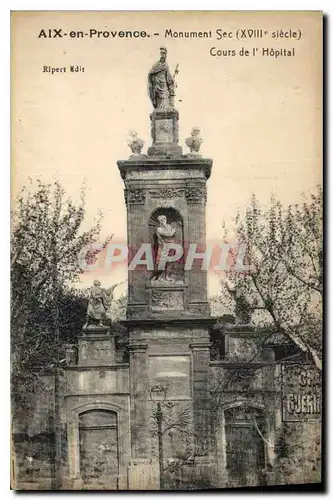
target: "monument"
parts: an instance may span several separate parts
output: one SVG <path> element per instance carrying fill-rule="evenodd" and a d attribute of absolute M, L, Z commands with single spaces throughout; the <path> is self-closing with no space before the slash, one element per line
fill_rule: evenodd
<path fill-rule="evenodd" d="M 273 347 L 269 347 L 258 355 L 253 337 L 255 331 L 246 302 L 229 288 L 236 301 L 236 320 L 214 329 L 207 296 L 207 272 L 204 264 L 206 240 L 206 185 L 211 173 L 212 161 L 199 153 L 203 141 L 198 127 L 194 127 L 186 142 L 191 152 L 183 154 L 178 142 L 178 111 L 174 108 L 175 82 L 166 63 L 166 50 L 162 47 L 160 60 L 148 74 L 149 94 L 154 108 L 151 115 L 152 143 L 146 155 L 142 151 L 145 142 L 132 130 L 128 144 L 131 151 L 129 158 L 117 162 L 124 185 L 125 202 L 127 207 L 128 259 L 128 297 L 126 317 L 116 329 L 110 318 L 113 288 L 105 289 L 97 279 L 92 286 L 88 302 L 86 323 L 78 337 L 77 345 L 68 347 L 59 397 L 61 412 L 61 444 L 63 461 L 61 467 L 63 489 L 121 489 L 125 490 L 190 489 L 252 485 L 275 480 L 273 472 L 275 457 L 273 445 L 280 416 L 280 391 L 275 363 L 267 367 L 267 360 L 274 359 Z"/>
<path fill-rule="evenodd" d="M 321 462 L 322 432 L 321 301 L 322 283 L 321 213 L 322 195 L 320 188 L 300 202 L 297 172 L 308 168 L 306 158 L 310 155 L 319 175 L 318 146 L 320 109 L 317 88 L 321 77 L 322 13 L 294 15 L 259 15 L 258 20 L 269 28 L 263 40 L 276 37 L 298 47 L 296 58 L 283 60 L 281 49 L 258 47 L 258 56 L 247 59 L 252 71 L 243 73 L 245 50 L 236 44 L 262 30 L 242 29 L 250 22 L 247 12 L 229 16 L 212 12 L 213 24 L 206 15 L 190 16 L 167 14 L 168 25 L 163 27 L 150 11 L 146 16 L 157 33 L 144 31 L 144 13 L 120 14 L 88 14 L 92 26 L 102 30 L 70 31 L 83 24 L 59 12 L 59 25 L 73 38 L 87 38 L 87 42 L 70 42 L 73 61 L 77 51 L 76 77 L 70 77 L 69 52 L 43 39 L 62 30 L 36 30 L 36 19 L 29 14 L 13 12 L 14 86 L 14 173 L 18 175 L 13 200 L 11 359 L 12 406 L 11 419 L 11 488 L 18 490 L 157 490 L 182 491 L 290 485 L 294 488 L 325 486 Z M 285 173 L 289 207 L 273 199 L 270 206 L 260 208 L 244 187 L 237 195 L 241 211 L 228 232 L 206 249 L 207 186 L 210 212 L 222 221 L 235 206 L 222 193 L 236 194 L 238 179 L 247 175 L 254 192 L 275 168 Z M 100 244 L 93 238 L 103 234 L 99 221 L 91 219 L 94 207 L 117 208 L 124 187 L 128 248 L 111 236 Z M 213 31 L 200 31 L 205 23 L 224 27 L 214 34 L 232 37 L 236 56 L 229 63 L 219 56 L 233 51 L 208 47 Z M 33 169 L 40 181 L 23 186 L 30 167 L 31 141 L 24 140 L 32 127 L 43 144 Z M 113 302 L 114 286 L 108 289 L 107 280 L 117 281 L 117 266 L 127 258 L 128 293 Z M 87 206 L 80 186 L 69 186 L 72 199 L 62 195 L 66 171 L 71 178 L 87 177 L 90 192 Z M 212 161 L 208 158 L 199 126 L 205 123 L 206 147 L 216 148 L 215 169 L 211 180 Z M 178 134 L 185 117 L 180 107 L 183 92 L 193 124 Z M 208 298 L 206 268 L 217 273 L 210 284 L 221 292 Z M 120 135 L 127 154 L 108 161 Z M 58 107 L 57 119 L 45 128 L 46 109 Z M 133 120 L 146 120 L 145 130 L 126 132 Z M 136 49 L 148 50 L 144 71 Z M 294 169 L 283 163 L 284 148 L 294 161 Z M 170 48 L 155 46 L 159 36 L 171 41 Z M 312 113 L 302 129 L 300 109 Z M 222 148 L 214 131 L 221 120 Z M 62 67 L 43 66 L 48 51 L 51 61 Z M 150 106 L 142 116 L 136 116 L 142 102 Z M 77 290 L 91 276 L 90 291 Z M 65 155 L 75 169 L 75 177 L 63 161 Z M 309 141 L 294 141 L 294 129 Z M 179 63 L 187 81 L 185 86 L 178 76 Z M 54 174 L 61 177 L 52 185 L 44 182 Z M 269 242 L 260 257 L 255 246 Z M 276 69 L 269 89 L 272 64 Z M 281 251 L 281 237 L 289 240 Z M 235 138 L 241 150 L 230 146 Z M 41 27 L 50 26 L 47 15 Z M 221 201 L 212 195 L 221 190 Z M 309 252 L 303 252 L 305 236 Z M 103 126 L 109 116 L 110 128 Z M 129 119 L 120 131 L 125 116 Z"/>
<path fill-rule="evenodd" d="M 150 116 L 151 122 L 151 133 L 153 141 L 152 145 L 148 150 L 148 156 L 167 156 L 182 155 L 182 149 L 178 144 L 178 126 L 179 114 L 174 105 L 175 91 L 175 77 L 177 73 L 177 69 L 172 77 L 167 61 L 167 49 L 164 47 L 160 47 L 160 60 L 154 64 L 148 74 L 148 83 L 149 95 L 154 109 Z"/>
<path fill-rule="evenodd" d="M 167 49 L 161 46 L 159 60 L 148 73 L 148 88 L 153 110 L 150 116 L 152 141 L 146 157 L 140 153 L 140 157 L 131 154 L 128 160 L 118 161 L 118 167 L 124 183 L 127 209 L 128 247 L 134 256 L 141 245 L 151 245 L 154 264 L 153 272 L 143 265 L 128 270 L 128 295 L 127 318 L 124 324 L 128 329 L 130 357 L 130 371 L 132 459 L 129 474 L 129 489 L 145 489 L 144 478 L 148 478 L 152 462 L 158 461 L 154 449 L 156 439 L 151 432 L 151 419 L 152 403 L 149 396 L 151 388 L 158 384 L 164 387 L 167 401 L 173 401 L 175 416 L 190 407 L 190 416 L 192 437 L 187 445 L 187 452 L 196 456 L 196 461 L 204 464 L 207 457 L 208 429 L 207 390 L 209 363 L 209 327 L 211 321 L 207 295 L 207 272 L 201 268 L 206 242 L 206 183 L 211 173 L 212 161 L 195 154 L 183 154 L 182 148 L 178 143 L 178 128 L 179 114 L 175 107 L 175 80 L 166 61 Z M 202 141 L 200 137 L 200 144 L 190 149 L 197 154 Z M 189 267 L 184 265 L 185 257 L 193 263 Z M 179 248 L 183 249 L 178 259 Z"/>

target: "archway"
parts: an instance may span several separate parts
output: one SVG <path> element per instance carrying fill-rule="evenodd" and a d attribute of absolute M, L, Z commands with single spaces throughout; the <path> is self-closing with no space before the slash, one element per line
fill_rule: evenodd
<path fill-rule="evenodd" d="M 130 434 L 128 406 L 100 400 L 98 401 L 82 403 L 68 410 L 67 421 L 68 451 L 68 468 L 69 480 L 74 482 L 75 489 L 80 489 L 87 480 L 82 476 L 87 476 L 86 472 L 81 469 L 85 466 L 81 458 L 81 453 L 85 454 L 85 442 L 87 445 L 87 440 L 81 443 L 81 437 L 84 436 L 85 431 L 93 431 L 95 426 L 102 436 L 110 434 L 112 443 L 117 435 L 118 465 L 118 476 L 113 476 L 109 475 L 108 480 L 109 487 L 105 484 L 104 479 L 97 484 L 91 479 L 89 489 L 127 489 L 127 482 L 128 466 L 130 459 Z M 114 462 L 115 454 L 115 447 L 110 445 L 111 455 L 113 454 L 113 461 L 112 470 L 115 470 Z M 94 411 L 103 413 L 88 413 Z"/>
<path fill-rule="evenodd" d="M 79 416 L 79 432 L 80 454 L 80 464 L 81 476 L 84 486 L 91 489 L 105 486 L 109 489 L 117 489 L 118 485 L 119 465 L 119 455 L 118 436 L 117 413 L 113 411 L 101 409 L 94 409 L 83 412 Z"/>
<path fill-rule="evenodd" d="M 259 408 L 244 406 L 236 406 L 225 410 L 224 415 L 226 454 L 226 468 L 228 476 L 228 482 L 230 486 L 253 486 L 263 484 L 263 478 L 262 473 L 265 468 L 266 462 L 266 454 L 265 443 L 262 437 L 266 432 L 266 424 L 263 412 Z"/>

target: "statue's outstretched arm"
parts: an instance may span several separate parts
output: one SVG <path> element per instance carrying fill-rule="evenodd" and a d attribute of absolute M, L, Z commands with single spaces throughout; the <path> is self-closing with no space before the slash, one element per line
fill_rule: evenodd
<path fill-rule="evenodd" d="M 111 292 L 117 287 L 125 283 L 126 283 L 127 280 L 124 280 L 124 281 L 117 283 L 109 288 L 108 289 L 109 292 Z"/>

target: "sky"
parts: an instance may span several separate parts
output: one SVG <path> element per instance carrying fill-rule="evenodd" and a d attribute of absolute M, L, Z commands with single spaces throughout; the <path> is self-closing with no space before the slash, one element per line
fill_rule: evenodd
<path fill-rule="evenodd" d="M 159 46 L 166 45 L 171 72 L 179 64 L 175 102 L 180 115 L 180 140 L 184 153 L 188 152 L 185 141 L 194 126 L 199 126 L 204 140 L 201 150 L 202 156 L 213 159 L 212 175 L 208 182 L 207 223 L 207 240 L 220 240 L 222 220 L 230 225 L 237 210 L 244 211 L 253 192 L 264 205 L 273 193 L 286 205 L 299 202 L 301 194 L 315 188 L 321 181 L 322 133 L 322 55 L 321 18 L 319 13 L 287 12 L 19 12 L 12 19 L 12 194 L 27 183 L 28 177 L 40 178 L 46 182 L 59 179 L 70 197 L 78 198 L 83 181 L 87 187 L 87 228 L 91 225 L 99 210 L 104 213 L 102 237 L 113 233 L 117 240 L 126 242 L 126 210 L 123 193 L 123 184 L 116 163 L 120 159 L 127 159 L 131 152 L 127 145 L 128 131 L 134 129 L 145 142 L 144 151 L 151 145 L 149 113 L 153 110 L 147 94 L 147 73 L 159 56 Z M 118 38 L 72 38 L 68 36 L 51 38 L 38 37 L 39 32 L 52 28 L 87 32 L 91 29 L 103 31 L 144 30 L 152 36 L 138 39 Z M 214 37 L 196 39 L 164 38 L 166 29 L 177 31 L 211 31 Z M 269 33 L 264 39 L 237 39 L 236 33 L 243 29 L 263 29 Z M 270 57 L 261 55 L 265 47 L 274 51 L 295 49 L 295 57 Z M 287 34 L 291 30 L 301 34 L 301 39 L 271 38 L 272 33 L 280 30 Z M 107 277 L 107 285 L 127 278 L 123 268 Z M 218 276 L 209 275 L 209 293 L 218 292 Z M 67 72 L 50 73 L 42 71 L 44 66 L 67 68 Z M 235 52 L 235 56 L 212 56 L 209 52 L 217 50 Z M 241 48 L 249 50 L 259 48 L 256 56 L 239 56 Z M 233 35 L 218 41 L 215 34 L 217 28 Z M 85 67 L 83 72 L 69 72 L 70 65 Z M 91 286 L 91 276 L 82 279 L 82 286 Z M 124 291 L 125 284 L 116 293 Z"/>

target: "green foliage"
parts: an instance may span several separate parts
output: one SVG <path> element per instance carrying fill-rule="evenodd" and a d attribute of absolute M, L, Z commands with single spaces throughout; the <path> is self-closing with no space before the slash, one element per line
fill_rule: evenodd
<path fill-rule="evenodd" d="M 96 240 L 100 230 L 101 215 L 97 220 L 95 225 L 88 231 L 81 230 L 85 214 L 85 201 L 83 188 L 78 204 L 66 198 L 64 189 L 57 180 L 52 186 L 38 180 L 30 184 L 29 189 L 24 188 L 13 201 L 11 247 L 11 295 L 12 393 L 16 402 L 28 392 L 34 389 L 36 382 L 36 372 L 42 373 L 53 367 L 58 355 L 60 345 L 65 341 L 70 341 L 78 327 L 84 322 L 85 299 L 83 294 L 74 290 L 71 285 L 78 279 L 80 272 L 78 256 L 82 248 Z"/>
<path fill-rule="evenodd" d="M 233 267 L 228 273 L 228 282 L 232 282 L 238 296 L 245 300 L 250 310 L 258 316 L 260 325 L 266 327 L 273 324 L 277 331 L 283 334 L 302 351 L 307 354 L 316 366 L 321 369 L 320 353 L 321 349 L 323 274 L 322 198 L 321 188 L 304 198 L 301 205 L 289 205 L 285 210 L 279 201 L 272 197 L 268 207 L 261 207 L 254 195 L 243 218 L 238 214 L 235 219 L 235 230 L 239 243 L 246 245 L 245 261 L 251 270 L 241 273 Z"/>
<path fill-rule="evenodd" d="M 85 322 L 88 298 L 88 290 L 82 290 L 69 286 L 64 286 L 59 297 L 59 330 L 61 343 L 65 342 L 68 343 L 75 343 L 78 332 L 80 332 Z"/>
<path fill-rule="evenodd" d="M 277 475 L 277 480 L 279 484 L 288 484 L 303 483 L 320 482 L 321 478 L 321 454 L 320 423 L 312 423 L 296 422 L 290 423 L 284 422 L 279 432 L 275 448 L 276 458 L 276 464 L 275 468 Z"/>

